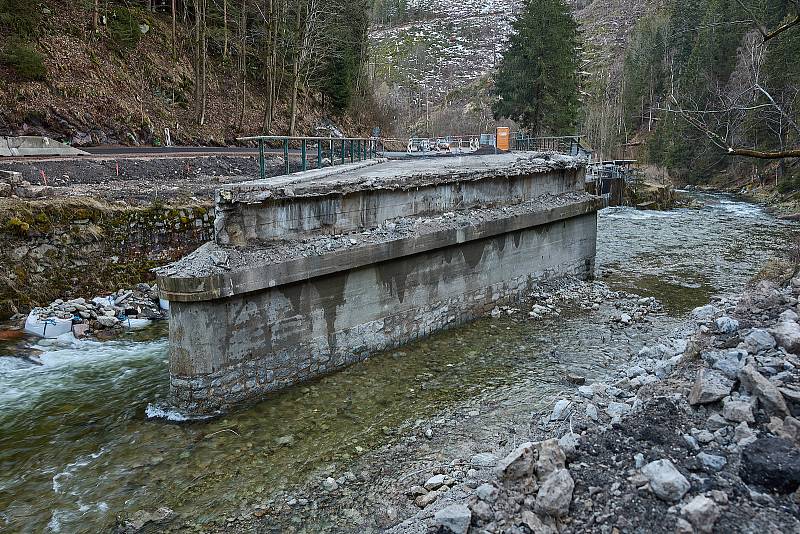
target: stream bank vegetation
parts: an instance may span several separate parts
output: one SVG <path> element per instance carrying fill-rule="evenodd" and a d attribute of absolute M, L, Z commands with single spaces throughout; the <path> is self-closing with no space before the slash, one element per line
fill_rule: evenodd
<path fill-rule="evenodd" d="M 796 59 L 800 53 L 800 1 L 760 0 L 756 2 L 671 0 L 660 9 L 640 21 L 625 57 L 623 102 L 625 123 L 619 140 L 644 161 L 667 169 L 678 183 L 724 186 L 734 190 L 767 190 L 760 197 L 797 197 L 800 149 L 800 66 Z"/>

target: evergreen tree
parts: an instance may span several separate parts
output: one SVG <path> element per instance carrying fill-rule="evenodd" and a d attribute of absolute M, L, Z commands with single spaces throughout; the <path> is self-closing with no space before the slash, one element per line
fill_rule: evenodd
<path fill-rule="evenodd" d="M 561 0 L 529 0 L 524 11 L 514 24 L 508 48 L 494 77 L 495 89 L 498 99 L 493 106 L 494 118 L 511 118 L 535 134 L 547 133 L 558 134 L 571 133 L 576 123 L 579 104 L 578 97 L 578 66 L 577 43 L 578 29 L 569 7 Z"/>

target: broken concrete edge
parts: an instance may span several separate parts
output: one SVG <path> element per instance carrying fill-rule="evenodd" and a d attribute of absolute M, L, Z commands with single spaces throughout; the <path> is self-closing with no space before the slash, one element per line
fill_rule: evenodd
<path fill-rule="evenodd" d="M 54 140 L 48 137 L 32 136 L 28 136 L 8 137 L 0 136 L 0 157 L 39 156 L 65 156 L 88 155 L 89 153 L 65 144 Z"/>
<path fill-rule="evenodd" d="M 476 165 L 456 169 L 444 159 L 435 161 L 426 167 L 417 163 L 407 175 L 397 175 L 397 161 L 379 160 L 363 165 L 350 165 L 343 167 L 310 170 L 274 179 L 249 181 L 223 186 L 218 190 L 216 197 L 218 205 L 228 203 L 260 203 L 269 200 L 278 200 L 308 196 L 343 195 L 369 189 L 407 190 L 455 182 L 476 181 L 492 178 L 510 178 L 527 175 L 578 169 L 585 169 L 586 161 L 577 157 L 534 152 L 471 157 Z M 333 177 L 366 170 L 365 175 L 339 180 L 328 180 Z M 391 168 L 386 165 L 387 176 L 380 175 L 385 164 L 394 164 Z"/>
<path fill-rule="evenodd" d="M 360 247 L 338 250 L 327 254 L 301 257 L 278 264 L 255 265 L 236 271 L 223 271 L 207 276 L 183 278 L 158 274 L 157 281 L 161 298 L 178 302 L 197 302 L 219 299 L 280 286 L 304 280 L 437 249 L 581 216 L 606 207 L 604 199 L 597 197 L 585 201 L 514 216 L 482 222 L 473 226 L 443 230 L 379 243 L 370 243 Z"/>

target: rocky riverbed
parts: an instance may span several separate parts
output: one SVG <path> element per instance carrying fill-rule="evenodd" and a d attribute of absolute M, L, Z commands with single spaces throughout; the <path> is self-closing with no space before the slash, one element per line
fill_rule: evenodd
<path fill-rule="evenodd" d="M 529 304 L 498 307 L 490 317 L 378 355 L 337 373 L 283 392 L 258 404 L 203 425 L 168 425 L 144 419 L 145 407 L 168 394 L 168 359 L 163 322 L 101 343 L 87 338 L 64 346 L 27 337 L 11 344 L 0 339 L 0 519 L 0 531 L 98 532 L 129 526 L 147 532 L 382 532 L 414 517 L 416 528 L 435 530 L 435 511 L 454 503 L 470 503 L 480 485 L 500 483 L 490 465 L 524 443 L 561 437 L 570 431 L 570 418 L 549 422 L 556 401 L 569 399 L 573 432 L 584 437 L 609 424 L 607 392 L 593 398 L 600 421 L 580 425 L 588 400 L 581 401 L 579 388 L 601 382 L 627 392 L 616 377 L 644 359 L 638 352 L 664 344 L 676 353 L 666 358 L 648 356 L 665 363 L 683 349 L 674 342 L 697 332 L 697 323 L 685 324 L 694 308 L 708 303 L 712 294 L 734 297 L 771 257 L 787 258 L 795 223 L 776 220 L 757 207 L 720 196 L 697 195 L 704 209 L 645 212 L 624 208 L 603 209 L 598 220 L 598 282 L 582 285 L 562 281 L 536 291 Z M 578 460 L 564 459 L 579 496 L 585 482 L 601 488 L 600 480 L 581 479 Z M 621 449 L 582 462 L 599 470 L 611 465 L 605 455 L 629 456 Z M 671 459 L 692 485 L 691 497 L 699 491 L 689 471 Z M 649 445 L 635 442 L 630 457 L 643 450 L 649 464 Z M 572 522 L 582 514 L 572 499 L 568 516 Z M 425 484 L 429 502 L 423 509 L 417 504 Z M 26 363 L 24 356 L 33 352 L 44 365 Z M 594 511 L 605 510 L 605 502 L 594 496 Z M 611 426 L 606 439 L 626 436 Z M 691 425 L 701 431 L 709 414 Z M 621 477 L 619 491 L 628 491 Z M 739 330 L 752 328 L 740 321 Z"/>
<path fill-rule="evenodd" d="M 442 467 L 422 483 L 408 487 L 407 494 L 421 510 L 387 531 L 397 533 L 452 532 L 456 533 L 657 532 L 800 532 L 800 397 L 800 326 L 798 322 L 800 277 L 784 288 L 763 280 L 737 301 L 720 300 L 694 310 L 686 334 L 640 350 L 638 358 L 619 375 L 616 382 L 579 385 L 571 396 L 557 400 L 551 411 L 531 421 L 530 438 L 499 457 L 494 449 Z"/>
<path fill-rule="evenodd" d="M 335 464 L 317 474 L 315 483 L 228 518 L 216 531 L 310 531 L 306 525 L 313 524 L 325 531 L 355 531 L 355 525 L 397 534 L 448 533 L 476 533 L 681 532 L 800 532 L 800 387 L 800 326 L 798 322 L 800 277 L 785 286 L 762 280 L 737 299 L 720 298 L 691 311 L 689 322 L 641 350 L 612 380 L 592 383 L 576 372 L 562 377 L 573 386 L 547 409 L 532 413 L 524 426 L 505 420 L 503 404 L 466 405 L 425 425 L 421 419 L 409 438 L 374 453 L 362 470 L 337 471 Z M 659 302 L 609 290 L 603 283 L 573 283 L 542 292 L 530 307 L 497 309 L 496 316 L 519 314 L 535 320 L 576 304 L 586 309 L 611 302 L 620 311 L 609 321 L 623 326 L 620 315 L 647 322 L 647 314 L 660 308 Z M 129 531 L 170 516 L 163 508 L 125 524 Z"/>

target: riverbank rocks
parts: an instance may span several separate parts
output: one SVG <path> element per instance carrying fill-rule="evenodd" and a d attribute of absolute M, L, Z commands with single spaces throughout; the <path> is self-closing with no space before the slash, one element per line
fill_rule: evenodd
<path fill-rule="evenodd" d="M 466 505 L 462 504 L 454 504 L 436 512 L 434 516 L 436 526 L 446 534 L 465 534 L 468 532 L 472 518 L 472 513 Z"/>
<path fill-rule="evenodd" d="M 697 377 L 688 398 L 690 404 L 694 405 L 699 404 L 706 404 L 718 401 L 730 394 L 734 383 L 718 371 L 702 369 L 698 372 Z"/>
<path fill-rule="evenodd" d="M 788 352 L 795 354 L 800 354 L 800 326 L 796 321 L 782 321 L 768 331 L 774 338 L 779 346 L 784 348 Z"/>
<path fill-rule="evenodd" d="M 712 319 L 718 312 L 717 308 L 710 304 L 701 306 L 694 309 L 691 313 L 692 318 L 698 321 L 706 321 Z"/>
<path fill-rule="evenodd" d="M 722 416 L 729 421 L 737 423 L 746 422 L 754 422 L 755 420 L 752 409 L 752 405 L 748 402 L 745 401 L 729 400 L 730 401 L 724 402 Z"/>
<path fill-rule="evenodd" d="M 795 321 L 797 298 L 768 284 L 760 284 L 760 292 L 745 305 L 728 298 L 714 299 L 713 304 L 694 311 L 695 318 L 651 345 L 635 349 L 630 360 L 619 365 L 613 374 L 599 379 L 609 384 L 574 385 L 554 399 L 554 409 L 520 421 L 498 442 L 507 454 L 490 473 L 499 479 L 481 479 L 483 472 L 472 469 L 465 483 L 437 489 L 436 508 L 458 501 L 471 507 L 471 533 L 637 532 L 671 532 L 693 534 L 712 532 L 800 532 L 800 519 L 795 512 L 800 493 L 800 361 L 770 334 L 777 324 Z M 417 530 L 391 529 L 392 534 L 411 534 L 435 527 L 431 510 L 421 510 L 426 525 Z M 518 445 L 520 436 L 530 436 L 530 442 Z M 625 332 L 632 333 L 635 326 L 627 326 Z"/>
<path fill-rule="evenodd" d="M 720 514 L 719 508 L 713 500 L 701 495 L 697 495 L 691 501 L 681 508 L 681 515 L 686 518 L 695 530 L 700 533 L 707 533 L 712 532 L 714 526 Z"/>
<path fill-rule="evenodd" d="M 727 463 L 727 459 L 723 456 L 711 454 L 704 452 L 697 454 L 697 458 L 700 462 L 705 471 L 713 472 L 722 470 Z"/>
<path fill-rule="evenodd" d="M 712 369 L 721 372 L 727 378 L 732 381 L 736 380 L 739 372 L 745 364 L 745 359 L 748 352 L 738 349 L 733 349 L 724 351 L 705 351 L 700 356 L 710 365 Z"/>
<path fill-rule="evenodd" d="M 800 485 L 800 450 L 787 439 L 775 437 L 764 437 L 756 440 L 743 449 L 740 470 L 740 475 L 746 483 L 755 485 L 784 494 L 796 491 Z"/>
<path fill-rule="evenodd" d="M 536 513 L 548 515 L 555 517 L 563 517 L 568 514 L 574 488 L 574 481 L 567 469 L 557 469 L 548 476 L 540 487 L 536 498 L 535 507 Z"/>
<path fill-rule="evenodd" d="M 552 421 L 557 421 L 566 419 L 572 412 L 572 402 L 566 399 L 562 399 L 555 403 L 550 419 Z"/>
<path fill-rule="evenodd" d="M 670 502 L 676 502 L 680 500 L 686 492 L 688 492 L 691 486 L 688 480 L 678 471 L 670 460 L 666 459 L 663 459 L 651 462 L 642 468 L 642 473 L 646 478 L 654 494 L 661 499 Z"/>
<path fill-rule="evenodd" d="M 536 475 L 540 480 L 550 476 L 550 474 L 565 467 L 566 456 L 559 445 L 559 441 L 555 439 L 551 439 L 545 441 L 533 443 L 532 446 L 535 452 L 536 460 L 534 467 Z"/>
<path fill-rule="evenodd" d="M 779 414 L 784 416 L 789 414 L 789 410 L 783 397 L 778 388 L 756 370 L 756 369 L 749 365 L 740 370 L 739 377 L 743 388 L 757 398 L 762 407 L 770 414 Z"/>
<path fill-rule="evenodd" d="M 719 332 L 725 334 L 731 334 L 735 332 L 739 329 L 739 322 L 733 318 L 726 316 L 716 319 L 715 324 Z"/>
<path fill-rule="evenodd" d="M 469 463 L 475 467 L 482 468 L 486 468 L 495 467 L 500 459 L 497 456 L 491 453 L 485 452 L 487 453 L 479 453 L 472 456 Z"/>
<path fill-rule="evenodd" d="M 534 463 L 536 460 L 536 451 L 532 442 L 526 442 L 510 452 L 507 456 L 500 460 L 495 468 L 495 472 L 499 478 L 513 479 L 517 479 L 532 475 L 534 470 Z"/>
<path fill-rule="evenodd" d="M 747 351 L 751 354 L 756 354 L 773 348 L 776 346 L 776 342 L 770 333 L 763 329 L 753 329 L 744 339 L 744 344 Z"/>

